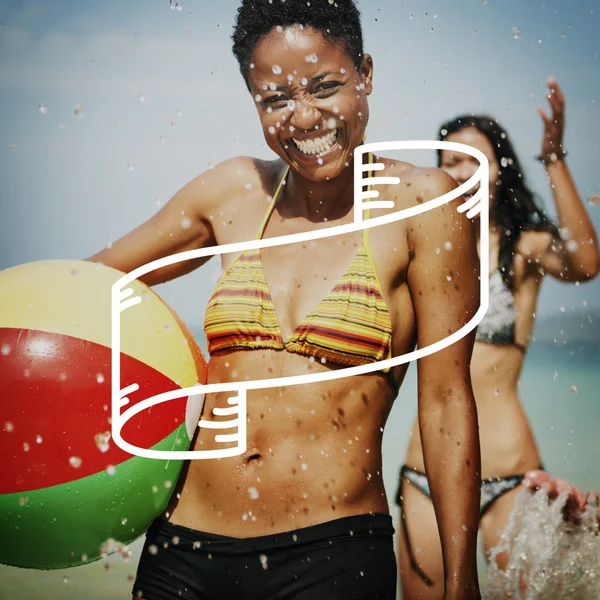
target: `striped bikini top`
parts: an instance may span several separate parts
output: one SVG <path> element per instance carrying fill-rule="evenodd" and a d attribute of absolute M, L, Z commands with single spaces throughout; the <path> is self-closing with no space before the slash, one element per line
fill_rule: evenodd
<path fill-rule="evenodd" d="M 382 294 L 369 245 L 369 229 L 365 228 L 360 245 L 349 268 L 332 290 L 301 322 L 287 341 L 283 340 L 276 313 L 261 262 L 260 249 L 246 250 L 235 260 L 220 278 L 207 306 L 204 325 L 210 355 L 225 349 L 263 349 L 282 350 L 341 365 L 358 366 L 383 360 L 392 357 L 392 330 L 390 316 Z M 289 170 L 288 166 L 283 176 L 255 239 L 261 239 Z M 384 369 L 391 379 L 393 387 L 397 390 L 397 384 L 389 369 Z M 371 215 L 367 209 L 367 219 Z"/>

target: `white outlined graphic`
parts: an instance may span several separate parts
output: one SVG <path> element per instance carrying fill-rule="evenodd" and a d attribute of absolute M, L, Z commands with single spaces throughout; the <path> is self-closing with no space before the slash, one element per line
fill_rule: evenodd
<path fill-rule="evenodd" d="M 147 458 L 185 460 L 220 458 L 241 455 L 246 451 L 246 392 L 252 390 L 315 383 L 379 371 L 428 356 L 451 345 L 475 329 L 487 311 L 489 303 L 489 224 L 489 162 L 482 152 L 470 146 L 453 142 L 431 141 L 382 142 L 365 144 L 355 149 L 354 166 L 354 223 L 302 233 L 206 248 L 184 252 L 157 260 L 142 266 L 121 277 L 112 287 L 111 294 L 111 435 L 116 445 L 131 454 Z M 403 355 L 369 364 L 304 375 L 258 380 L 200 385 L 159 394 L 143 400 L 128 408 L 129 400 L 127 396 L 140 389 L 136 382 L 122 389 L 120 380 L 121 326 L 121 314 L 143 301 L 128 286 L 135 280 L 156 269 L 180 262 L 198 258 L 326 238 L 392 223 L 432 210 L 458 198 L 479 184 L 479 188 L 472 198 L 457 208 L 458 212 L 465 213 L 468 220 L 480 214 L 480 306 L 473 318 L 459 330 L 438 342 Z M 394 202 L 379 198 L 379 191 L 363 192 L 363 186 L 391 185 L 400 183 L 397 177 L 365 177 L 365 172 L 386 170 L 384 163 L 363 164 L 363 154 L 390 150 L 422 150 L 446 149 L 471 155 L 479 160 L 480 166 L 469 180 L 452 191 L 412 208 L 363 220 L 364 208 L 393 208 Z M 121 433 L 123 427 L 133 416 L 158 404 L 179 398 L 199 396 L 220 392 L 232 393 L 228 400 L 229 408 L 213 408 L 214 416 L 233 416 L 227 421 L 211 421 L 200 419 L 198 427 L 217 431 L 233 429 L 237 432 L 214 435 L 217 443 L 236 442 L 236 446 L 214 450 L 161 451 L 137 447 L 124 440 Z"/>

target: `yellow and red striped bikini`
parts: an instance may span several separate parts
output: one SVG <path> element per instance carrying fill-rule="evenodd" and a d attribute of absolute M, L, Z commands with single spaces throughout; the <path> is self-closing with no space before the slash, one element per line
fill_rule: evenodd
<path fill-rule="evenodd" d="M 210 355 L 225 349 L 270 349 L 310 356 L 340 365 L 356 366 L 384 360 L 392 356 L 392 326 L 387 306 L 383 298 L 369 245 L 369 228 L 363 230 L 363 239 L 349 268 L 332 290 L 301 322 L 288 340 L 284 343 L 271 296 L 261 262 L 260 249 L 245 251 L 234 261 L 220 279 L 207 306 L 204 327 Z M 283 176 L 255 239 L 261 239 L 289 170 L 288 166 Z M 391 373 L 386 369 L 393 387 L 397 391 L 397 384 Z"/>

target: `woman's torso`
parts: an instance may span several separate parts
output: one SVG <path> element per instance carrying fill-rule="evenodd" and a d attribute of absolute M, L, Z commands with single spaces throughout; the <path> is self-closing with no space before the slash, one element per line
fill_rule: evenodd
<path fill-rule="evenodd" d="M 518 474 L 540 466 L 540 456 L 519 396 L 520 378 L 535 321 L 535 312 L 542 279 L 538 271 L 527 261 L 534 233 L 523 233 L 519 241 L 513 265 L 515 282 L 512 292 L 507 286 L 497 265 L 497 245 L 490 239 L 490 308 L 480 325 L 471 360 L 471 378 L 478 414 L 483 479 Z M 424 466 L 418 424 L 414 424 L 407 454 L 407 464 L 424 472 Z"/>
<path fill-rule="evenodd" d="M 192 461 L 186 466 L 168 511 L 170 520 L 189 527 L 237 537 L 255 536 L 298 528 L 353 514 L 389 511 L 381 474 L 381 436 L 396 393 L 387 374 L 377 373 L 312 384 L 247 391 L 247 453 L 231 458 Z M 405 354 L 415 346 L 415 323 L 406 281 L 409 255 L 402 221 L 371 230 L 367 241 L 361 231 L 308 242 L 261 249 L 257 256 L 275 314 L 274 323 L 284 342 L 344 277 L 359 254 L 370 253 L 368 264 L 375 267 L 379 291 L 389 312 L 387 317 L 391 331 L 391 354 Z M 223 349 L 212 356 L 209 365 L 209 382 L 254 380 L 306 374 L 344 366 L 280 349 Z M 264 198 L 274 192 L 284 171 L 280 161 L 266 164 L 261 174 L 253 173 L 249 188 L 256 191 L 240 199 L 230 197 L 212 221 L 220 245 L 254 239 L 270 204 Z M 311 223 L 301 218 L 283 218 L 277 204 L 265 225 L 264 239 L 353 222 L 352 210 L 328 222 Z M 206 398 L 202 418 L 210 420 L 213 406 L 226 407 L 229 394 L 213 394 Z M 194 449 L 212 449 L 213 430 L 200 429 L 194 441 Z M 224 255 L 222 286 L 227 287 L 228 268 L 235 269 L 237 256 Z M 394 380 L 400 383 L 407 368 L 403 366 L 393 369 Z M 406 203 L 415 202 L 407 186 Z"/>

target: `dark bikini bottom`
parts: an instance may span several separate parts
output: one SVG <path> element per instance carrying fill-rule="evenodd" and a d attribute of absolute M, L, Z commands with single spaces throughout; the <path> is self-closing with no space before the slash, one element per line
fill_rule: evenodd
<path fill-rule="evenodd" d="M 235 538 L 195 530 L 157 518 L 148 529 L 132 592 L 134 598 L 150 600 L 393 600 L 396 596 L 397 566 L 393 542 L 394 530 L 391 516 L 386 514 L 366 514 L 347 517 L 296 530 L 250 538 Z"/>

